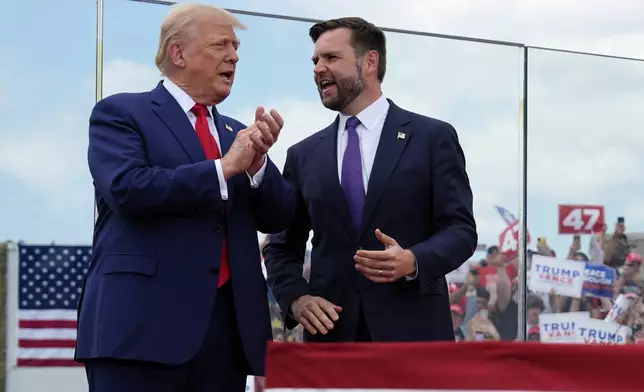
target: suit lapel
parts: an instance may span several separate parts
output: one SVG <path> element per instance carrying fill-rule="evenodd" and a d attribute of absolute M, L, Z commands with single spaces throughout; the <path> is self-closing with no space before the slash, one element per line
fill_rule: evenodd
<path fill-rule="evenodd" d="M 378 145 L 375 158 L 368 185 L 360 232 L 359 233 L 359 240 L 364 234 L 377 208 L 390 177 L 394 170 L 407 144 L 412 137 L 412 129 L 404 126 L 410 121 L 405 112 L 389 100 L 390 106 L 383 128 Z"/>
<path fill-rule="evenodd" d="M 338 172 L 337 141 L 339 117 L 336 117 L 336 120 L 322 132 L 319 143 L 315 149 L 315 164 L 318 174 L 318 179 L 320 183 L 320 188 L 325 198 L 331 201 L 330 205 L 335 211 L 343 224 L 354 229 L 356 235 L 358 235 L 351 218 L 344 194 L 341 187 Z"/>
<path fill-rule="evenodd" d="M 203 149 L 194 129 L 191 124 L 187 116 L 183 111 L 180 106 L 168 91 L 162 85 L 161 81 L 151 93 L 153 106 L 153 110 L 165 124 L 174 135 L 193 163 L 205 160 L 206 158 Z"/>
<path fill-rule="evenodd" d="M 227 153 L 231 146 L 235 138 L 235 132 L 227 128 L 226 125 L 231 126 L 225 123 L 222 117 L 218 112 L 216 108 L 213 105 L 212 113 L 215 126 L 219 136 L 220 144 L 220 152 L 222 157 Z"/>

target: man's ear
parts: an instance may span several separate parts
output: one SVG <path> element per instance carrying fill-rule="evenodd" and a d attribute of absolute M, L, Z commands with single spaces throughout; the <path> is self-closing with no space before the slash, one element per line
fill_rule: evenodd
<path fill-rule="evenodd" d="M 183 68 L 187 65 L 184 56 L 183 49 L 179 43 L 173 43 L 168 46 L 168 52 L 167 54 L 173 65 L 179 68 Z"/>
<path fill-rule="evenodd" d="M 369 75 L 373 74 L 377 75 L 379 62 L 380 61 L 378 51 L 372 50 L 365 54 L 363 61 L 363 70 L 365 70 L 366 74 Z"/>

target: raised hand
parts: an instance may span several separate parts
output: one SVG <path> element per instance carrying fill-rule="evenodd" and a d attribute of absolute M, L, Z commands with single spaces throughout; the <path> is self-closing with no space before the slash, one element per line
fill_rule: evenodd
<path fill-rule="evenodd" d="M 265 160 L 265 156 L 267 152 L 277 140 L 284 124 L 284 122 L 280 114 L 275 110 L 271 110 L 270 113 L 266 113 L 264 107 L 260 106 L 256 109 L 255 116 L 255 124 L 257 124 L 259 132 L 251 136 L 252 139 L 257 151 L 255 156 L 248 170 L 249 174 L 253 175 L 259 171 L 263 165 Z"/>
<path fill-rule="evenodd" d="M 252 164 L 257 154 L 259 149 L 263 148 L 261 144 L 258 147 L 255 141 L 265 133 L 261 128 L 265 127 L 257 123 L 255 123 L 247 128 L 238 132 L 230 148 L 221 161 L 223 172 L 226 180 L 234 176 L 245 172 Z"/>

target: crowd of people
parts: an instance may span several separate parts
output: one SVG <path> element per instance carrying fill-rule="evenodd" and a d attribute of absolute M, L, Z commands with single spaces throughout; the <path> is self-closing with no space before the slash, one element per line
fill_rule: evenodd
<path fill-rule="evenodd" d="M 582 251 L 580 238 L 575 235 L 564 259 L 585 262 L 592 261 L 615 268 L 616 276 L 612 298 L 585 296 L 578 298 L 566 297 L 553 292 L 545 293 L 532 290 L 529 284 L 526 305 L 526 338 L 532 341 L 542 341 L 539 323 L 540 315 L 545 314 L 573 312 L 588 312 L 591 318 L 602 320 L 606 318 L 619 296 L 624 295 L 631 299 L 630 306 L 622 317 L 617 322 L 627 328 L 629 337 L 626 343 L 635 343 L 644 338 L 644 331 L 640 330 L 644 322 L 644 305 L 642 301 L 642 280 L 640 274 L 642 256 L 629 244 L 623 223 L 618 223 L 613 234 L 600 233 L 596 236 L 600 250 L 594 257 L 599 259 L 592 260 Z M 517 258 L 508 259 L 501 254 L 497 246 L 488 247 L 486 258 L 471 266 L 464 282 L 449 284 L 452 316 L 457 341 L 497 340 L 508 341 L 516 340 L 518 336 L 518 273 Z M 533 256 L 537 254 L 562 259 L 545 241 L 538 241 L 537 250 L 528 250 L 527 269 L 529 274 Z"/>

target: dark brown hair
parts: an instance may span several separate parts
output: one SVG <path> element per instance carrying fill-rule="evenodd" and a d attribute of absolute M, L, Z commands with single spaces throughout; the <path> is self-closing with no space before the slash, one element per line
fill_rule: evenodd
<path fill-rule="evenodd" d="M 322 34 L 329 31 L 341 28 L 346 28 L 351 30 L 351 44 L 354 49 L 356 56 L 360 58 L 373 49 L 379 54 L 378 71 L 378 80 L 382 83 L 386 70 L 386 39 L 383 31 L 373 24 L 359 17 L 346 17 L 344 18 L 333 19 L 318 23 L 312 26 L 309 31 L 309 35 L 315 43 Z"/>

